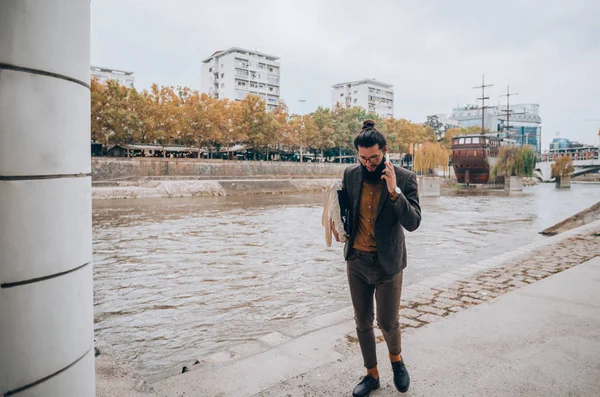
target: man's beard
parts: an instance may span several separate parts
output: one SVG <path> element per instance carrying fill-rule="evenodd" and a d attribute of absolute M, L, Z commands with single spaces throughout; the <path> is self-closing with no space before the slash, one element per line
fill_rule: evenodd
<path fill-rule="evenodd" d="M 382 180 L 381 179 L 382 173 L 385 168 L 385 164 L 383 160 L 382 160 L 380 164 L 378 166 L 374 171 L 369 171 L 369 170 L 366 166 L 361 163 L 362 173 L 365 180 L 370 183 L 375 183 Z"/>

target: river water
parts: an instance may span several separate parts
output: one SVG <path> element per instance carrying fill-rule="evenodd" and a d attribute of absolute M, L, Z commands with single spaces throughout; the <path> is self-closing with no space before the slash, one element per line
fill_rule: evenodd
<path fill-rule="evenodd" d="M 117 200 L 95 201 L 93 210 L 95 299 L 95 335 L 113 346 L 124 358 L 131 361 L 142 375 L 156 379 L 191 361 L 242 342 L 256 339 L 294 321 L 337 310 L 351 305 L 340 244 L 327 249 L 320 221 L 324 194 L 247 196 L 179 199 Z M 405 286 L 544 238 L 538 232 L 596 203 L 600 196 L 600 185 L 573 184 L 571 189 L 558 190 L 548 183 L 525 189 L 524 196 L 504 197 L 446 197 L 422 200 L 423 222 L 415 233 L 407 233 L 409 262 L 404 278 Z"/>

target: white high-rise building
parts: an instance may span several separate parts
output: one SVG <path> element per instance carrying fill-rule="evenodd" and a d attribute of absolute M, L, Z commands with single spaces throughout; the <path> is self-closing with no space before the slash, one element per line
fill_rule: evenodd
<path fill-rule="evenodd" d="M 107 68 L 92 66 L 91 65 L 90 70 L 91 78 L 97 77 L 99 82 L 103 83 L 108 80 L 115 80 L 119 82 L 119 84 L 129 87 L 133 87 L 135 79 L 134 72 L 125 71 Z"/>
<path fill-rule="evenodd" d="M 265 101 L 268 110 L 272 110 L 279 106 L 280 100 L 280 64 L 276 56 L 268 55 L 258 52 L 234 47 L 223 51 L 218 51 L 203 61 L 202 74 L 202 91 L 216 98 L 221 99 L 241 100 L 250 94 L 256 95 Z"/>
<path fill-rule="evenodd" d="M 374 79 L 365 79 L 363 80 L 337 84 L 332 87 L 332 106 L 334 107 L 338 104 L 347 107 L 352 107 L 356 106 L 361 107 L 370 112 L 375 113 L 384 118 L 389 118 L 393 117 L 393 108 L 394 102 L 393 85 L 381 82 Z"/>

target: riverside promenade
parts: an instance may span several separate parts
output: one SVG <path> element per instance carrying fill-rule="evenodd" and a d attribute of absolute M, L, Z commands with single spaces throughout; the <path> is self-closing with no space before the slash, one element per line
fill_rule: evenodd
<path fill-rule="evenodd" d="M 496 257 L 405 287 L 402 301 L 403 353 L 413 381 L 408 396 L 595 396 L 600 388 L 600 236 L 600 220 L 525 246 Z M 188 364 L 190 371 L 153 384 L 147 395 L 170 396 L 347 396 L 363 373 L 362 362 L 353 329 L 352 309 L 348 308 L 293 325 L 257 340 Z M 383 386 L 371 396 L 388 396 L 399 395 L 393 386 L 391 370 L 386 358 L 385 343 L 379 343 L 380 371 Z M 377 339 L 383 341 L 380 331 Z"/>

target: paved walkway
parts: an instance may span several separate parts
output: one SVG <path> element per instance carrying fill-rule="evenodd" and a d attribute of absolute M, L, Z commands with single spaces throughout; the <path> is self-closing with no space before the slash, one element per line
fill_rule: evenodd
<path fill-rule="evenodd" d="M 600 221 L 463 268 L 407 287 L 403 299 L 404 355 L 413 377 L 411 396 L 573 395 L 578 396 L 594 395 L 591 390 L 600 390 L 600 315 L 600 263 L 598 258 L 583 265 L 579 265 L 600 255 Z M 203 360 L 196 370 L 153 384 L 159 396 L 347 396 L 363 370 L 353 330 L 352 309 L 348 308 L 269 335 L 259 344 L 241 346 L 238 351 L 221 353 Z M 384 359 L 381 366 L 383 389 L 371 395 L 397 395 L 392 385 L 389 366 Z M 385 343 L 379 343 L 380 357 L 385 357 Z M 562 370 L 571 375 L 558 377 Z"/>
<path fill-rule="evenodd" d="M 600 395 L 600 256 L 588 262 L 507 294 L 493 302 L 483 304 L 428 326 L 406 336 L 404 356 L 412 379 L 411 390 L 405 395 L 415 397 L 460 396 L 596 396 Z M 334 364 L 314 369 L 310 372 L 260 392 L 258 396 L 348 396 L 356 380 L 361 357 L 352 356 Z M 372 393 L 372 397 L 399 396 L 392 383 L 392 374 L 388 363 L 382 359 L 380 374 L 383 388 Z M 378 351 L 380 357 L 386 357 L 385 344 L 379 344 Z"/>

